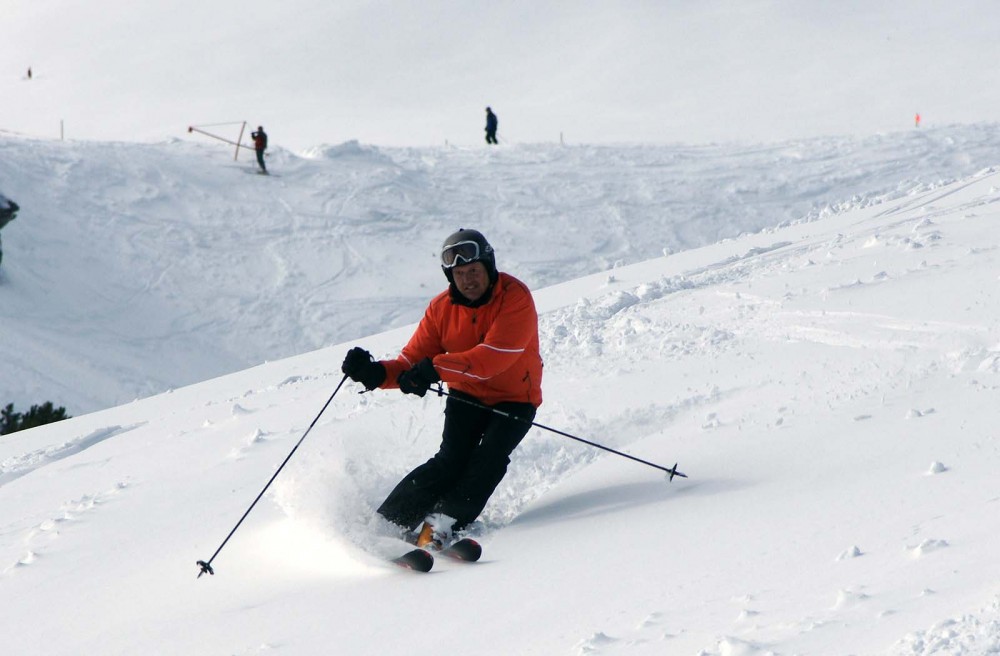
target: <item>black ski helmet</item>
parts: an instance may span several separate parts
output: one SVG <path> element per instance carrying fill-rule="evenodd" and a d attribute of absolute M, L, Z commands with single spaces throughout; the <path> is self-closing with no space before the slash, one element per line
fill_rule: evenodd
<path fill-rule="evenodd" d="M 441 264 L 444 274 L 450 283 L 454 283 L 452 267 L 479 261 L 485 265 L 491 283 L 495 283 L 498 278 L 498 273 L 495 262 L 495 253 L 493 248 L 482 234 L 476 230 L 462 228 L 447 237 L 442 246 L 441 253 Z"/>

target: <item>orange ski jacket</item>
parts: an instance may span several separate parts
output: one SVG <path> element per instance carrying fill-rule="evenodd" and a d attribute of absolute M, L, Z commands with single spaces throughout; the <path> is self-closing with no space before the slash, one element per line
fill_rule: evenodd
<path fill-rule="evenodd" d="M 470 307 L 454 302 L 449 289 L 432 299 L 414 334 L 396 359 L 382 362 L 386 369 L 386 378 L 381 387 L 385 389 L 398 388 L 397 379 L 400 373 L 409 369 L 425 358 L 431 358 L 438 374 L 451 390 L 464 392 L 489 405 L 507 401 L 532 403 L 536 408 L 542 403 L 541 384 L 543 363 L 540 356 L 537 313 L 531 293 L 523 283 L 507 273 L 500 273 L 488 302 L 479 307 Z"/>

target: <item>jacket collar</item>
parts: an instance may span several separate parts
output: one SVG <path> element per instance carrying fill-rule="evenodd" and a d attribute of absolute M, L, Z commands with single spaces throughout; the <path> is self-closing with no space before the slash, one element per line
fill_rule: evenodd
<path fill-rule="evenodd" d="M 493 293 L 500 281 L 492 283 L 481 297 L 475 301 L 470 301 L 460 293 L 454 283 L 449 284 L 449 291 L 451 302 L 456 305 L 459 305 L 471 308 L 479 308 L 489 303 L 492 299 Z"/>

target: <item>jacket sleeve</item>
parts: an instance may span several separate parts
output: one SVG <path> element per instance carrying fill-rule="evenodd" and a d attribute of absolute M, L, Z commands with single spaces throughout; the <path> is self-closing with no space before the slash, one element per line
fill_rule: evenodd
<path fill-rule="evenodd" d="M 434 356 L 442 352 L 441 340 L 438 328 L 438 322 L 434 315 L 436 304 L 432 302 L 428 307 L 416 330 L 402 350 L 399 356 L 392 360 L 381 361 L 386 370 L 386 379 L 379 388 L 386 389 L 398 388 L 397 378 L 403 372 L 408 370 L 425 358 Z"/>
<path fill-rule="evenodd" d="M 482 342 L 468 351 L 453 353 L 441 353 L 433 358 L 434 366 L 444 382 L 487 381 L 505 371 L 521 358 L 529 344 L 537 333 L 537 314 L 530 292 L 520 284 L 514 284 L 505 292 L 504 303 Z"/>

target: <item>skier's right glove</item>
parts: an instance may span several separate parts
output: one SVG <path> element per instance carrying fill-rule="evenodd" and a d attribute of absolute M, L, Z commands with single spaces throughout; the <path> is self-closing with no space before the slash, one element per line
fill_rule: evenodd
<path fill-rule="evenodd" d="M 384 365 L 374 360 L 368 351 L 359 347 L 354 347 L 348 351 L 342 366 L 342 372 L 354 381 L 363 384 L 368 391 L 378 388 L 384 381 L 386 377 L 386 371 Z"/>

